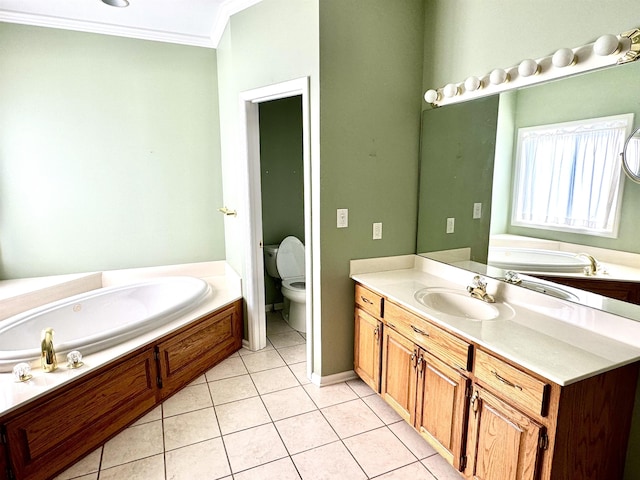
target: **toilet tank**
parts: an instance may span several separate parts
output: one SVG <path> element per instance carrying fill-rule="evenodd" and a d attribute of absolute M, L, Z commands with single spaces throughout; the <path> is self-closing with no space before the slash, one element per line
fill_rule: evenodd
<path fill-rule="evenodd" d="M 276 256 L 278 249 L 279 245 L 263 245 L 264 254 L 264 258 L 265 266 L 268 275 L 274 278 L 280 278 L 276 265 Z"/>

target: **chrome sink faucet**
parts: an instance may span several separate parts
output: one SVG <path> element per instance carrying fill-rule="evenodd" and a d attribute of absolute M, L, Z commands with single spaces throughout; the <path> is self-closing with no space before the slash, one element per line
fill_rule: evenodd
<path fill-rule="evenodd" d="M 486 288 L 487 284 L 485 278 L 479 275 L 477 275 L 473 278 L 472 285 L 467 286 L 467 290 L 471 295 L 474 298 L 484 301 L 488 303 L 494 303 L 495 301 L 494 297 L 486 292 Z"/>

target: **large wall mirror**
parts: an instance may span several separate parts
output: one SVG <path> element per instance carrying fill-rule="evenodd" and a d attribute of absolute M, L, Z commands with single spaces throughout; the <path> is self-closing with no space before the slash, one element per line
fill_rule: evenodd
<path fill-rule="evenodd" d="M 459 249 L 476 271 L 501 279 L 510 268 L 491 268 L 489 252 L 496 245 L 509 247 L 509 241 L 519 242 L 513 246 L 525 245 L 535 250 L 547 249 L 547 245 L 560 245 L 568 257 L 576 257 L 576 266 L 567 267 L 569 273 L 552 272 L 548 275 L 532 269 L 521 271 L 527 279 L 530 272 L 542 280 L 588 290 L 591 281 L 608 280 L 598 286 L 608 286 L 621 279 L 606 270 L 610 258 L 621 258 L 627 267 L 637 260 L 637 277 L 633 268 L 625 270 L 623 282 L 630 290 L 629 296 L 605 293 L 600 308 L 617 312 L 637 309 L 628 305 L 640 301 L 640 224 L 636 215 L 640 199 L 640 186 L 625 176 L 620 160 L 625 141 L 640 123 L 640 62 L 632 62 L 533 86 L 510 91 L 497 95 L 423 111 L 422 125 L 417 253 L 455 264 L 459 257 L 442 255 L 443 251 L 451 252 Z M 614 233 L 607 235 L 590 235 L 579 232 L 553 230 L 514 225 L 512 221 L 512 200 L 519 129 L 589 119 L 619 116 L 627 113 L 628 124 L 622 138 L 612 144 L 613 157 L 618 159 L 620 194 L 618 221 Z M 598 272 L 589 271 L 593 264 L 588 256 L 577 253 L 595 253 Z M 566 296 L 571 300 L 578 297 Z"/>

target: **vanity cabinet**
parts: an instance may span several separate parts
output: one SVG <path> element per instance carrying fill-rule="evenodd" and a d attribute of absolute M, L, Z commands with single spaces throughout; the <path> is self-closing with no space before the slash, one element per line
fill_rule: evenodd
<path fill-rule="evenodd" d="M 8 464 L 0 470 L 0 480 L 42 480 L 51 478 L 111 438 L 166 399 L 242 346 L 242 309 L 240 300 L 232 304 L 202 317 L 185 326 L 77 378 L 71 382 L 38 398 L 0 418 L 0 431 L 2 438 L 0 445 L 0 468 L 5 458 Z M 49 375 L 64 375 L 65 371 L 59 370 Z"/>
<path fill-rule="evenodd" d="M 382 317 L 383 301 L 381 296 L 357 284 L 355 298 L 356 307 L 355 312 L 354 339 L 354 370 L 366 384 L 378 393 L 380 392 L 381 366 L 380 360 L 383 324 L 380 318 Z"/>
<path fill-rule="evenodd" d="M 449 331 L 428 316 L 418 315 L 380 295 L 382 309 L 377 320 L 382 322 L 382 350 L 379 358 L 381 373 L 380 396 L 450 463 L 460 471 L 461 476 L 470 480 L 617 480 L 622 479 L 640 362 L 633 363 L 563 386 L 557 384 L 482 345 Z M 362 315 L 356 307 L 356 323 L 361 322 Z M 356 327 L 356 337 L 364 329 Z M 369 333 L 367 344 L 373 343 Z"/>
<path fill-rule="evenodd" d="M 462 469 L 465 444 L 466 415 L 470 388 L 470 379 L 465 375 L 472 351 L 471 345 L 452 335 L 424 319 L 409 312 L 391 302 L 386 301 L 384 319 L 385 324 L 382 359 L 382 380 L 381 395 L 390 406 L 409 423 L 445 458 L 456 468 Z"/>

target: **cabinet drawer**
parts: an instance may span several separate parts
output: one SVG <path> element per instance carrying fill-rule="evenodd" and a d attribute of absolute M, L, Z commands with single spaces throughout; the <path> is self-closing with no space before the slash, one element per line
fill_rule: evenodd
<path fill-rule="evenodd" d="M 418 345 L 456 369 L 467 371 L 471 369 L 472 345 L 449 333 L 425 319 L 418 316 L 390 302 L 385 303 L 385 323 L 413 341 Z"/>
<path fill-rule="evenodd" d="M 362 309 L 378 318 L 382 318 L 382 313 L 383 297 L 371 291 L 359 284 L 356 284 L 355 291 L 355 303 Z"/>
<path fill-rule="evenodd" d="M 538 415 L 546 416 L 549 391 L 550 387 L 547 383 L 543 382 L 497 358 L 481 350 L 477 350 L 474 371 L 476 379 L 491 387 L 496 391 L 503 394 L 516 406 L 522 407 Z"/>

